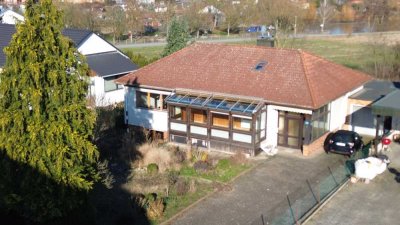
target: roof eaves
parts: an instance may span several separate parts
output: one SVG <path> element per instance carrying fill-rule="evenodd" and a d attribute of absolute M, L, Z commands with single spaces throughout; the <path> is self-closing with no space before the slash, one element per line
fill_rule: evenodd
<path fill-rule="evenodd" d="M 313 108 L 316 108 L 316 102 L 314 94 L 314 90 L 312 88 L 310 84 L 309 73 L 307 68 L 305 64 L 304 53 L 300 50 L 298 50 L 299 55 L 300 54 L 302 66 L 304 71 L 304 75 L 306 79 L 306 83 L 308 88 L 307 88 L 311 97 L 312 105 Z"/>

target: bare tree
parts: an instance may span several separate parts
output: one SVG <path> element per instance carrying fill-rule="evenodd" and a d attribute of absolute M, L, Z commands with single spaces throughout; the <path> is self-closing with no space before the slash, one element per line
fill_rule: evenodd
<path fill-rule="evenodd" d="M 199 1 L 193 1 L 190 6 L 184 9 L 183 15 L 187 22 L 188 22 L 189 28 L 190 33 L 196 33 L 196 37 L 199 38 L 200 31 L 203 30 L 203 31 L 207 31 L 211 29 L 213 25 L 213 18 L 208 14 L 200 12 L 205 8 L 206 4 L 205 2 Z"/>
<path fill-rule="evenodd" d="M 302 19 L 305 15 L 306 11 L 297 4 L 289 0 L 259 0 L 257 4 L 253 8 L 254 12 L 252 14 L 255 19 L 256 24 L 271 25 L 275 25 L 276 32 L 275 37 L 276 45 L 280 47 L 284 47 L 285 43 L 289 36 L 299 24 Z"/>
<path fill-rule="evenodd" d="M 244 10 L 242 5 L 238 4 L 232 4 L 231 0 L 227 0 L 221 5 L 221 9 L 224 16 L 224 20 L 223 24 L 224 28 L 226 28 L 228 36 L 230 35 L 231 28 L 232 29 L 234 29 L 238 27 L 242 24 L 244 20 L 243 17 L 244 13 L 243 10 Z"/>
<path fill-rule="evenodd" d="M 321 21 L 320 28 L 321 26 L 321 31 L 323 34 L 325 25 L 334 15 L 335 13 L 335 8 L 333 5 L 332 6 L 328 0 L 321 0 L 320 2 L 320 6 L 317 10 L 318 15 Z"/>
<path fill-rule="evenodd" d="M 106 7 L 105 20 L 105 25 L 108 31 L 110 31 L 113 36 L 113 42 L 115 43 L 117 38 L 119 38 L 125 31 L 126 33 L 126 17 L 125 13 L 121 7 L 117 6 L 108 6 L 110 7 Z"/>
<path fill-rule="evenodd" d="M 146 11 L 143 9 L 141 9 L 137 1 L 135 0 L 127 0 L 126 3 L 126 13 L 125 11 L 126 17 L 126 28 L 130 34 L 130 38 L 132 42 L 132 36 L 142 34 L 144 31 L 144 15 Z"/>

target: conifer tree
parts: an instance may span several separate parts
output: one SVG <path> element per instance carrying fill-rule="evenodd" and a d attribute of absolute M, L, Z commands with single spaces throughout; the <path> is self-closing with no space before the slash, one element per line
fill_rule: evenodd
<path fill-rule="evenodd" d="M 95 113 L 86 106 L 86 96 L 88 88 L 88 68 L 84 58 L 77 51 L 70 40 L 63 36 L 61 32 L 63 28 L 62 15 L 53 5 L 51 0 L 28 0 L 26 5 L 25 22 L 16 26 L 16 32 L 13 36 L 9 46 L 5 48 L 6 63 L 0 75 L 0 172 L 0 207 L 6 208 L 36 221 L 41 221 L 61 216 L 78 206 L 86 192 L 91 189 L 97 178 L 95 167 L 98 155 L 97 149 L 90 141 L 95 119 Z"/>
<path fill-rule="evenodd" d="M 162 54 L 163 57 L 171 54 L 185 47 L 186 47 L 187 43 L 189 39 L 188 27 L 185 21 L 174 18 L 169 26 L 167 38 L 167 44 Z"/>

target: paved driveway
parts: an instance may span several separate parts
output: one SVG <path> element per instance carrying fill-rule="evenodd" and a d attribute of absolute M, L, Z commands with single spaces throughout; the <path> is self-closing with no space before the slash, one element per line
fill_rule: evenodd
<path fill-rule="evenodd" d="M 386 171 L 372 180 L 368 185 L 360 182 L 354 184 L 350 183 L 343 189 L 335 195 L 335 197 L 324 206 L 306 225 L 337 225 L 341 224 L 364 225 L 383 225 L 400 224 L 400 144 L 392 144 L 391 151 L 386 153 L 392 162 L 388 167 L 392 169 Z"/>
<path fill-rule="evenodd" d="M 328 155 L 322 152 L 310 157 L 303 157 L 297 152 L 282 152 L 270 159 L 266 160 L 249 172 L 238 179 L 232 184 L 233 190 L 226 192 L 221 191 L 214 194 L 189 210 L 180 217 L 173 221 L 172 224 L 181 225 L 193 224 L 210 225 L 216 224 L 220 225 L 227 224 L 231 225 L 236 224 L 260 224 L 261 220 L 261 214 L 263 214 L 265 223 L 271 219 L 274 215 L 281 212 L 279 209 L 283 207 L 287 207 L 286 194 L 307 186 L 306 180 L 314 177 L 320 174 L 321 170 L 327 170 L 327 167 L 334 167 L 344 163 L 346 159 L 344 156 L 330 154 Z"/>

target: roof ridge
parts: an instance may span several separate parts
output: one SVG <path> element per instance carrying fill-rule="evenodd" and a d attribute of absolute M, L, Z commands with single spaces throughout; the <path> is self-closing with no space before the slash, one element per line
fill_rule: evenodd
<path fill-rule="evenodd" d="M 273 47 L 265 46 L 253 45 L 241 44 L 223 43 L 219 43 L 201 42 L 196 42 L 197 44 L 204 45 L 215 45 L 220 46 L 235 47 L 257 49 L 266 49 L 270 50 L 279 51 L 283 50 L 286 51 L 296 52 L 298 51 L 297 49 L 289 48 L 285 48 Z"/>
<path fill-rule="evenodd" d="M 119 51 L 115 50 L 113 51 L 101 52 L 89 54 L 84 55 L 87 56 L 101 55 L 105 54 L 118 53 L 120 54 Z"/>
<path fill-rule="evenodd" d="M 310 93 L 313 109 L 314 108 L 316 107 L 316 102 L 314 94 L 314 91 L 310 83 L 309 74 L 308 70 L 305 64 L 304 52 L 300 49 L 296 51 L 300 54 L 300 55 L 302 66 L 304 71 L 304 75 L 306 79 L 306 83 L 308 87 L 308 89 Z"/>

